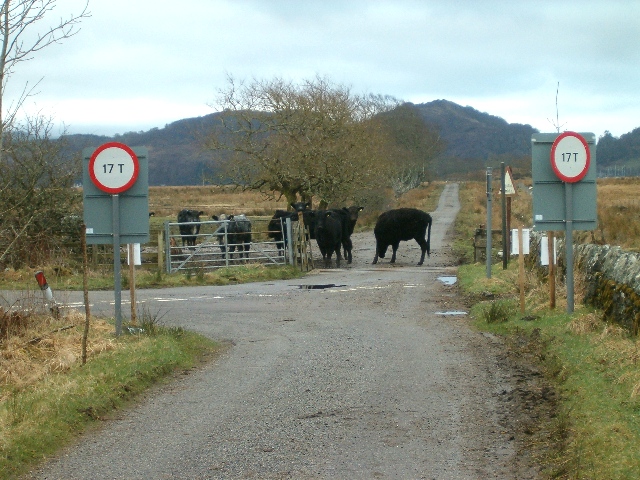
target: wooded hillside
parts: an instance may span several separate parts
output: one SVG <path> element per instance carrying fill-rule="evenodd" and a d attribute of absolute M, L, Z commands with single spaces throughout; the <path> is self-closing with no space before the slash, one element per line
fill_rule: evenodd
<path fill-rule="evenodd" d="M 519 170 L 525 175 L 530 172 L 531 134 L 539 131 L 529 125 L 511 124 L 499 117 L 481 112 L 469 106 L 461 106 L 448 100 L 437 100 L 427 103 L 413 105 L 428 125 L 439 131 L 447 146 L 444 152 L 433 165 L 435 178 L 459 178 L 482 174 L 487 165 L 496 166 L 503 161 Z M 71 152 L 81 152 L 84 147 L 96 148 L 105 142 L 116 141 L 132 146 L 146 146 L 149 150 L 149 184 L 154 186 L 165 185 L 198 185 L 203 183 L 204 176 L 215 173 L 215 155 L 202 149 L 201 134 L 216 124 L 217 112 L 206 116 L 184 119 L 144 132 L 129 132 L 113 137 L 79 134 L 64 137 Z M 640 159 L 640 128 L 617 139 L 609 134 L 599 140 L 597 158 L 600 166 Z"/>

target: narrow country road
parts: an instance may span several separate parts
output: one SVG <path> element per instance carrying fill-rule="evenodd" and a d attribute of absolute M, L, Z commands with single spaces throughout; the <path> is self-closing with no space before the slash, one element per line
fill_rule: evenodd
<path fill-rule="evenodd" d="M 374 240 L 371 231 L 354 235 L 354 263 L 342 269 L 317 270 L 300 280 L 230 286 L 137 291 L 138 300 L 169 324 L 182 326 L 231 345 L 223 355 L 192 373 L 156 389 L 133 408 L 126 410 L 27 477 L 35 479 L 511 479 L 536 478 L 516 454 L 514 417 L 506 393 L 512 390 L 512 374 L 501 359 L 498 339 L 470 330 L 466 316 L 456 314 L 463 308 L 449 279 L 457 274 L 448 243 L 458 207 L 458 184 L 447 184 L 433 217 L 432 254 L 421 268 L 416 266 L 420 251 L 416 242 L 402 242 L 395 266 L 384 259 L 373 266 Z M 92 314 L 113 316 L 113 292 L 91 292 Z M 67 293 L 66 302 L 80 301 L 81 294 Z M 314 285 L 330 288 L 305 288 Z"/>

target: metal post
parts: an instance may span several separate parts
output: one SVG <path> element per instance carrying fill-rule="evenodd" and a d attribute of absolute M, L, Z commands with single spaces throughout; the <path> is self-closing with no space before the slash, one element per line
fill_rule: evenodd
<path fill-rule="evenodd" d="M 127 247 L 128 249 L 129 271 L 130 302 L 130 314 L 131 312 L 130 323 L 132 325 L 136 325 L 137 320 L 136 315 L 135 285 L 135 244 L 130 243 Z"/>
<path fill-rule="evenodd" d="M 556 304 L 556 298 L 555 275 L 555 237 L 553 231 L 548 231 L 547 235 L 548 241 L 549 270 L 549 278 L 550 300 L 550 308 L 555 310 Z"/>
<path fill-rule="evenodd" d="M 292 234 L 292 224 L 291 219 L 287 216 L 285 225 L 286 231 L 285 239 L 286 238 L 289 240 L 285 242 L 285 248 L 288 252 L 289 264 L 294 265 L 293 239 Z"/>
<path fill-rule="evenodd" d="M 492 168 L 487 166 L 486 183 L 487 206 L 486 243 L 486 277 L 491 279 L 491 263 L 492 241 Z"/>
<path fill-rule="evenodd" d="M 508 242 L 507 241 L 507 223 L 506 200 L 506 184 L 505 175 L 506 177 L 505 163 L 501 161 L 501 200 L 502 222 L 502 251 L 503 253 L 502 258 L 503 270 L 507 268 L 509 253 L 507 249 Z"/>
<path fill-rule="evenodd" d="M 226 267 L 229 267 L 229 250 L 228 233 L 228 229 L 229 221 L 227 220 L 223 223 L 224 229 L 224 233 L 225 255 L 225 263 Z"/>
<path fill-rule="evenodd" d="M 165 220 L 164 225 L 164 232 L 165 230 L 164 239 L 164 243 L 163 248 L 165 248 L 166 269 L 165 271 L 170 274 L 172 271 L 172 260 L 171 243 L 171 239 L 169 222 Z"/>
<path fill-rule="evenodd" d="M 565 182 L 565 202 L 566 212 L 565 235 L 566 277 L 567 299 L 567 312 L 571 314 L 574 310 L 574 280 L 573 257 L 573 241 L 572 237 L 573 229 L 573 206 L 572 183 Z"/>
<path fill-rule="evenodd" d="M 120 233 L 119 210 L 119 195 L 115 193 L 112 197 L 112 213 L 113 235 L 113 251 L 114 273 L 114 285 L 115 307 L 115 335 L 118 336 L 122 334 L 121 296 L 121 267 L 120 244 Z"/>

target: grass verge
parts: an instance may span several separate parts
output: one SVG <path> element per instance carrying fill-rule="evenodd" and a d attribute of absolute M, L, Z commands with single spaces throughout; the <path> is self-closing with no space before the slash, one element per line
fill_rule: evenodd
<path fill-rule="evenodd" d="M 212 271 L 205 271 L 201 269 L 169 274 L 156 269 L 136 269 L 135 282 L 136 288 L 162 288 L 188 286 L 219 285 L 239 284 L 253 282 L 288 279 L 301 277 L 306 274 L 293 266 L 269 266 L 261 264 L 248 264 L 248 265 L 222 268 Z M 6 270 L 0 277 L 0 290 L 31 290 L 37 287 L 35 276 L 36 269 L 25 268 L 17 271 Z M 51 267 L 43 269 L 49 285 L 54 292 L 60 290 L 79 290 L 83 288 L 81 272 L 69 272 L 63 275 L 58 274 Z M 98 270 L 88 272 L 88 290 L 109 290 L 114 288 L 113 269 L 102 271 Z M 122 269 L 122 288 L 129 288 L 129 272 L 127 267 Z"/>
<path fill-rule="evenodd" d="M 142 322 L 144 333 L 136 335 L 125 335 L 115 338 L 105 329 L 95 334 L 103 339 L 93 338 L 92 345 L 102 345 L 99 352 L 93 350 L 86 365 L 76 362 L 57 371 L 50 366 L 57 362 L 49 362 L 49 373 L 26 385 L 8 381 L 4 382 L 0 396 L 0 477 L 7 479 L 16 478 L 35 466 L 40 461 L 76 439 L 78 434 L 105 418 L 115 409 L 121 408 L 150 386 L 168 377 L 174 372 L 191 369 L 224 347 L 198 335 L 179 328 L 164 327 L 153 321 Z M 9 350 L 12 356 L 44 355 L 56 343 L 62 343 L 61 335 L 78 335 L 79 326 L 47 338 L 34 347 L 29 341 L 23 349 L 4 348 L 3 355 Z"/>
<path fill-rule="evenodd" d="M 491 280 L 486 278 L 486 265 L 478 264 L 461 266 L 458 273 L 461 288 L 472 304 L 471 314 L 475 327 L 504 337 L 511 357 L 528 357 L 555 389 L 553 412 L 545 421 L 535 420 L 536 426 L 525 431 L 529 436 L 524 445 L 534 456 L 548 478 L 585 479 L 637 479 L 640 471 L 640 456 L 637 451 L 640 440 L 640 377 L 638 340 L 617 326 L 605 323 L 599 312 L 577 304 L 570 315 L 558 296 L 558 307 L 552 310 L 547 305 L 546 285 L 540 285 L 531 277 L 526 280 L 526 306 L 524 315 L 520 310 L 516 262 L 512 262 L 506 271 L 494 264 Z"/>

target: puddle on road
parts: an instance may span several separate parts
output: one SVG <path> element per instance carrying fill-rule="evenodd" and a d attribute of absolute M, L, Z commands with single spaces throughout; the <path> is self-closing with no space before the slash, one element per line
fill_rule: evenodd
<path fill-rule="evenodd" d="M 299 285 L 300 290 L 301 289 L 324 289 L 340 287 L 344 287 L 347 285 L 326 284 L 313 284 L 311 285 Z"/>
<path fill-rule="evenodd" d="M 467 312 L 461 311 L 448 311 L 444 312 L 435 312 L 436 315 L 450 316 L 461 315 L 467 315 Z"/>
<path fill-rule="evenodd" d="M 450 286 L 455 284 L 457 281 L 457 277 L 455 276 L 442 276 L 438 277 L 438 281 L 439 280 L 445 284 Z"/>

